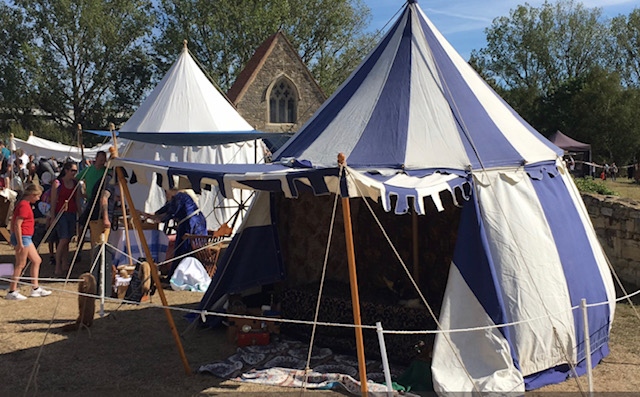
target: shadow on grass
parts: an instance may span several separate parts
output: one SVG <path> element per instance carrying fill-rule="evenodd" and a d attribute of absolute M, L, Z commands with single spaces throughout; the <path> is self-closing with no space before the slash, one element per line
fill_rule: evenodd
<path fill-rule="evenodd" d="M 0 388 L 0 395 L 22 395 L 29 389 L 28 395 L 86 395 L 97 391 L 110 394 L 127 395 L 181 396 L 196 395 L 209 388 L 219 386 L 222 381 L 210 375 L 195 375 L 196 370 L 202 365 L 228 357 L 235 351 L 235 347 L 227 342 L 225 331 L 190 327 L 181 312 L 172 312 L 178 333 L 183 333 L 188 327 L 190 331 L 180 338 L 190 369 L 187 375 L 163 309 L 133 305 L 125 305 L 105 317 L 101 318 L 96 314 L 92 328 L 68 332 L 62 331 L 60 324 L 70 324 L 69 320 L 54 319 L 55 326 L 50 329 L 38 325 L 50 323 L 47 318 L 32 318 L 32 313 L 24 313 L 24 319 L 5 319 L 5 328 L 11 328 L 13 335 L 3 334 L 3 341 L 19 341 L 20 346 L 27 344 L 33 347 L 19 349 L 0 355 L 3 365 Z M 115 303 L 109 303 L 106 308 L 107 314 L 119 306 Z M 36 376 L 29 382 L 32 372 Z"/>

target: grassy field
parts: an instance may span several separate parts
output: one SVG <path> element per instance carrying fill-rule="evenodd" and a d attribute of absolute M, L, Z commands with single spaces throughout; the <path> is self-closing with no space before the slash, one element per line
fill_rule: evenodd
<path fill-rule="evenodd" d="M 633 179 L 623 178 L 617 178 L 616 182 L 610 179 L 603 181 L 599 179 L 595 179 L 594 182 L 596 184 L 600 184 L 613 191 L 620 197 L 627 198 L 634 200 L 640 201 L 640 184 L 636 183 Z"/>

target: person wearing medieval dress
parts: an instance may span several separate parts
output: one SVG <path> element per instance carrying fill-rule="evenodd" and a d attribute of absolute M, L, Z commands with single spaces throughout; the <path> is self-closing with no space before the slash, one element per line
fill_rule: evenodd
<path fill-rule="evenodd" d="M 197 197 L 192 189 L 179 190 L 174 188 L 166 192 L 167 201 L 165 205 L 155 212 L 154 217 L 157 221 L 166 223 L 172 219 L 176 225 L 176 235 L 174 255 L 177 259 L 173 261 L 171 268 L 167 276 L 170 279 L 175 269 L 183 257 L 191 251 L 191 247 L 187 241 L 182 238 L 187 234 L 207 235 L 207 229 L 206 220 L 199 208 L 197 202 Z"/>

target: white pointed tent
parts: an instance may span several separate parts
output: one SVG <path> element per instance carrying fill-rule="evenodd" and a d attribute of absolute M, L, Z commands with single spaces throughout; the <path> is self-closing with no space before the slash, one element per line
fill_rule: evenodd
<path fill-rule="evenodd" d="M 264 145 L 259 137 L 267 134 L 256 132 L 208 79 L 191 56 L 186 46 L 165 76 L 130 118 L 118 129 L 118 137 L 127 139 L 129 143 L 118 156 L 150 160 L 212 164 L 227 164 L 231 163 L 252 164 L 264 162 Z M 207 219 L 207 227 L 213 230 L 231 219 L 240 206 L 248 205 L 249 193 L 237 192 L 225 199 L 218 194 L 218 188 L 201 191 L 199 206 Z M 137 209 L 152 213 L 165 203 L 164 191 L 156 182 L 156 176 L 149 178 L 142 177 L 129 187 Z"/>
<path fill-rule="evenodd" d="M 211 145 L 252 140 L 268 136 L 280 136 L 279 134 L 259 132 L 253 129 L 209 80 L 189 54 L 185 43 L 183 51 L 164 77 L 131 117 L 117 132 L 120 137 L 136 141 L 151 143 L 181 146 Z"/>

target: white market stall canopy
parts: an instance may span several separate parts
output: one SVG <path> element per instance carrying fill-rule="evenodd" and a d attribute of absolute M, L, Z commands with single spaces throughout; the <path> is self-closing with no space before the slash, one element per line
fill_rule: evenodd
<path fill-rule="evenodd" d="M 51 141 L 31 135 L 26 141 L 13 137 L 11 138 L 10 149 L 14 151 L 19 148 L 23 150 L 28 155 L 34 154 L 38 157 L 54 158 L 61 160 L 69 158 L 74 161 L 78 162 L 82 160 L 82 152 L 79 147 L 66 145 L 61 143 Z M 98 151 L 104 151 L 109 153 L 109 148 L 114 145 L 110 140 L 109 142 L 90 148 L 84 148 L 84 154 L 85 158 L 94 159 Z M 118 141 L 119 150 L 122 151 L 128 143 L 127 139 Z"/>

